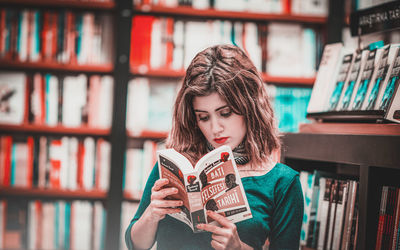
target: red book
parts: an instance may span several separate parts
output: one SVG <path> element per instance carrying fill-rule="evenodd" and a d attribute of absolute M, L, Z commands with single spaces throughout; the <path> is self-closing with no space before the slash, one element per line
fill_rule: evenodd
<path fill-rule="evenodd" d="M 138 16 L 133 17 L 132 25 L 131 38 L 131 51 L 130 58 L 131 66 L 143 68 L 147 70 L 150 66 L 151 37 L 152 27 L 155 17 L 151 16 L 142 16 L 138 15 Z"/>
<path fill-rule="evenodd" d="M 6 23 L 6 11 L 3 7 L 3 9 L 0 9 L 0 55 L 2 55 L 5 51 L 5 41 Z"/>
<path fill-rule="evenodd" d="M 11 178 L 11 155 L 13 140 L 11 136 L 6 136 L 2 137 L 2 147 L 1 147 L 4 154 L 4 159 L 3 157 L 4 163 L 3 161 L 4 167 L 3 180 L 3 186 L 8 187 L 10 186 Z"/>
<path fill-rule="evenodd" d="M 77 175 L 77 183 L 78 189 L 83 189 L 83 181 L 84 161 L 85 149 L 82 141 L 79 141 L 78 146 L 78 154 Z"/>
<path fill-rule="evenodd" d="M 166 18 L 166 61 L 166 65 L 165 63 L 166 68 L 170 69 L 172 68 L 173 54 L 174 45 L 173 41 L 174 25 L 174 19 L 172 18 Z"/>
<path fill-rule="evenodd" d="M 385 211 L 386 204 L 387 200 L 388 188 L 387 186 L 383 186 L 382 189 L 381 200 L 379 216 L 378 227 L 377 232 L 377 236 L 375 250 L 380 250 L 381 248 L 383 232 L 384 225 Z"/>

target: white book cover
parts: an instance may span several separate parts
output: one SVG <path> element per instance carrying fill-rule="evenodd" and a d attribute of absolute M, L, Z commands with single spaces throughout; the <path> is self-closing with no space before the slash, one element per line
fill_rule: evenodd
<path fill-rule="evenodd" d="M 43 136 L 41 136 L 39 140 L 39 147 L 38 166 L 38 187 L 41 188 L 45 188 L 46 186 L 46 173 L 48 158 L 48 154 L 47 137 Z"/>
<path fill-rule="evenodd" d="M 27 232 L 28 236 L 27 245 L 28 249 L 36 249 L 38 245 L 38 236 L 37 232 L 39 228 L 38 227 L 38 220 L 41 219 L 37 216 L 39 211 L 37 211 L 37 206 L 36 204 L 40 202 L 38 201 L 30 201 L 28 204 L 28 211 Z M 2 215 L 2 213 L 1 208 L 0 210 L 0 219 Z M 1 243 L 0 246 L 2 247 Z M 2 234 L 0 234 L 0 235 L 4 235 Z"/>
<path fill-rule="evenodd" d="M 26 82 L 26 75 L 22 73 L 6 72 L 2 71 L 0 74 L 0 123 L 5 124 L 22 124 L 24 120 L 25 108 Z"/>
<path fill-rule="evenodd" d="M 324 248 L 324 244 L 326 231 L 326 227 L 328 223 L 328 211 L 331 188 L 331 185 L 333 180 L 329 178 L 321 178 L 320 181 L 320 185 L 323 185 L 325 182 L 325 186 L 321 186 L 321 192 L 323 192 L 323 196 L 320 200 L 318 208 L 317 221 L 319 221 L 319 230 L 317 248 L 319 250 L 323 250 Z"/>
<path fill-rule="evenodd" d="M 248 1 L 242 0 L 232 0 L 228 1 L 224 0 L 215 0 L 214 7 L 216 10 L 227 11 L 243 11 L 245 8 L 246 10 L 246 2 Z"/>
<path fill-rule="evenodd" d="M 300 24 L 294 24 L 271 22 L 268 26 L 267 49 L 268 53 L 267 64 L 267 73 L 274 76 L 287 76 L 296 77 L 302 75 L 302 70 L 303 52 L 302 43 L 303 29 Z"/>
<path fill-rule="evenodd" d="M 303 54 L 302 56 L 303 60 L 302 65 L 302 76 L 305 77 L 314 77 L 316 72 L 315 67 L 316 69 L 316 59 L 317 55 L 316 36 L 314 29 L 310 28 L 303 28 L 302 39 L 302 50 Z"/>
<path fill-rule="evenodd" d="M 149 78 L 139 77 L 141 78 L 136 78 L 130 81 L 128 85 L 127 115 L 126 122 L 126 126 L 129 132 L 133 133 L 135 135 L 139 135 L 147 126 L 148 122 L 149 102 L 150 89 L 149 82 Z"/>
<path fill-rule="evenodd" d="M 100 140 L 97 140 L 96 165 L 96 170 L 99 170 L 96 174 L 97 177 L 98 175 L 98 188 L 103 191 L 108 191 L 109 187 L 110 170 L 111 166 L 111 145 L 109 142 L 102 139 L 98 139 Z"/>
<path fill-rule="evenodd" d="M 176 70 L 180 70 L 183 69 L 184 55 L 184 39 L 185 35 L 184 32 L 184 28 L 185 26 L 183 21 L 179 20 L 175 20 L 174 23 L 173 41 L 174 45 L 173 54 L 172 69 Z"/>
<path fill-rule="evenodd" d="M 67 182 L 67 188 L 70 190 L 76 190 L 78 187 L 77 183 L 78 165 L 78 145 L 79 143 L 77 138 L 75 137 L 71 137 L 69 138 L 68 149 L 68 170 L 67 177 L 68 181 Z"/>
<path fill-rule="evenodd" d="M 155 18 L 152 24 L 151 34 L 150 55 L 150 68 L 153 69 L 161 68 L 163 66 L 163 62 L 165 62 L 165 55 L 162 44 L 163 44 L 163 39 L 162 32 L 163 34 L 162 26 L 162 22 L 161 18 Z"/>
<path fill-rule="evenodd" d="M 120 250 L 128 250 L 128 249 L 125 243 L 125 231 L 126 229 L 129 225 L 133 216 L 136 212 L 138 208 L 138 203 L 127 202 L 123 202 L 122 204 L 121 213 L 121 222 L 120 241 Z"/>
<path fill-rule="evenodd" d="M 142 173 L 143 167 L 142 161 L 143 149 L 133 148 L 128 148 L 126 154 L 125 180 L 125 190 L 134 198 L 140 198 L 142 193 Z"/>
<path fill-rule="evenodd" d="M 100 101 L 97 112 L 98 114 L 98 125 L 96 125 L 100 128 L 110 128 L 112 123 L 113 114 L 113 110 L 114 88 L 114 80 L 112 76 L 102 76 L 101 81 L 101 88 L 99 98 Z"/>
<path fill-rule="evenodd" d="M 343 48 L 343 43 L 334 43 L 325 45 L 324 49 L 317 73 L 307 110 L 308 114 L 314 113 L 323 112 L 327 106 L 329 101 L 330 94 L 332 93 L 334 86 L 335 76 L 337 75 L 342 58 Z"/>
<path fill-rule="evenodd" d="M 58 109 L 59 95 L 58 97 L 59 91 L 59 84 L 58 79 L 55 75 L 47 74 L 45 75 L 46 101 L 46 124 L 49 126 L 56 126 L 58 123 Z"/>
<path fill-rule="evenodd" d="M 11 185 L 17 187 L 28 187 L 28 146 L 26 142 L 15 142 L 12 147 L 11 170 L 12 171 L 11 176 Z"/>
<path fill-rule="evenodd" d="M 20 18 L 18 26 L 18 44 L 17 48 L 18 52 L 18 59 L 22 62 L 23 62 L 27 61 L 28 57 L 28 38 L 29 34 L 28 30 L 29 24 L 29 19 L 30 11 L 28 10 L 23 10 L 20 14 L 19 18 Z"/>
<path fill-rule="evenodd" d="M 56 248 L 55 245 L 55 234 L 54 236 L 55 228 L 55 207 L 54 202 L 43 202 L 42 205 L 42 216 L 43 214 L 42 221 L 42 228 L 41 241 L 42 249 L 45 250 L 52 250 Z"/>
<path fill-rule="evenodd" d="M 388 74 L 388 70 L 390 66 L 388 59 L 391 48 L 392 46 L 388 45 L 381 49 L 380 50 L 381 52 L 377 59 L 375 67 L 376 69 L 374 73 L 375 75 L 372 80 L 369 88 L 366 95 L 367 96 L 362 108 L 364 110 L 373 110 L 376 105 L 378 96 L 382 89 L 382 87 L 386 83 L 389 78 L 390 74 Z"/>
<path fill-rule="evenodd" d="M 244 23 L 244 34 L 245 34 L 243 43 L 243 47 L 244 49 L 247 53 L 257 69 L 257 70 L 261 72 L 262 58 L 261 59 L 262 51 L 258 38 L 258 28 L 256 23 L 251 22 L 248 22 Z"/>
<path fill-rule="evenodd" d="M 272 13 L 272 9 L 271 7 L 270 0 L 248 0 L 247 3 L 247 11 L 257 13 Z"/>
<path fill-rule="evenodd" d="M 30 46 L 29 44 L 30 48 L 29 60 L 32 62 L 36 62 L 40 59 L 41 55 L 40 47 L 41 35 L 41 31 L 39 26 L 40 22 L 40 20 L 41 12 L 37 10 L 31 10 L 32 16 L 32 21 L 31 26 L 32 32 L 31 30 Z"/>
<path fill-rule="evenodd" d="M 82 31 L 81 44 L 81 48 L 80 52 L 77 56 L 78 63 L 81 64 L 88 64 L 90 63 L 89 59 L 92 54 L 93 56 L 93 53 L 91 53 L 92 47 L 92 42 L 94 37 L 95 21 L 95 17 L 93 13 L 89 13 L 85 12 L 87 13 L 82 14 Z"/>
<path fill-rule="evenodd" d="M 100 93 L 102 84 L 101 83 L 101 76 L 99 75 L 92 75 L 89 79 L 88 100 L 88 105 L 87 103 L 88 111 L 88 126 L 94 128 L 98 126 L 99 124 L 99 120 L 101 115 L 106 114 L 100 108 L 101 102 Z"/>
<path fill-rule="evenodd" d="M 62 117 L 62 121 L 64 126 L 69 127 L 77 127 L 81 126 L 82 122 L 82 112 L 87 102 L 87 76 L 82 74 L 78 76 L 69 76 L 65 77 L 63 85 L 63 94 Z"/>
<path fill-rule="evenodd" d="M 84 148 L 85 154 L 84 152 L 83 167 L 83 178 L 82 176 L 83 182 L 83 187 L 85 190 L 89 190 L 93 189 L 94 185 L 94 179 L 95 159 L 95 142 L 93 138 L 91 137 L 86 137 L 84 140 Z"/>
<path fill-rule="evenodd" d="M 148 118 L 146 128 L 152 131 L 158 131 L 167 132 L 171 129 L 172 125 L 173 107 L 176 95 L 179 82 L 174 80 L 168 80 L 164 79 L 160 80 L 152 79 L 150 83 L 149 107 L 148 112 Z"/>
<path fill-rule="evenodd" d="M 339 249 L 341 245 L 341 242 L 340 242 L 342 234 L 343 223 L 345 219 L 345 209 L 347 198 L 349 187 L 349 182 L 347 181 L 339 181 L 339 191 L 338 195 L 336 213 L 336 218 L 334 226 L 333 224 L 334 231 L 332 249 Z"/>
<path fill-rule="evenodd" d="M 93 203 L 93 231 L 92 229 L 93 240 L 92 245 L 94 250 L 99 250 L 103 248 L 101 247 L 104 247 L 103 243 L 105 239 L 105 236 L 103 232 L 105 232 L 104 223 L 104 218 L 103 214 L 105 213 L 104 208 L 101 202 L 97 201 Z"/>
<path fill-rule="evenodd" d="M 73 214 L 71 224 L 71 249 L 75 250 L 84 249 L 91 249 L 91 242 L 92 238 L 91 236 L 93 231 L 92 224 L 92 219 L 93 207 L 89 201 L 72 201 L 71 214 Z"/>
<path fill-rule="evenodd" d="M 400 109 L 400 93 L 399 89 L 400 55 L 400 48 L 397 46 L 397 52 L 393 63 L 393 67 L 391 70 L 391 74 L 386 87 L 383 95 L 381 99 L 379 108 L 387 111 L 385 117 L 385 119 L 395 122 L 400 123 L 400 114 L 398 110 Z"/>

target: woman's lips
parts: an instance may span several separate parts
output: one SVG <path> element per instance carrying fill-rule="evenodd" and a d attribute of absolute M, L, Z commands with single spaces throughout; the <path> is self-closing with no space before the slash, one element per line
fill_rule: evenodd
<path fill-rule="evenodd" d="M 215 138 L 214 141 L 219 144 L 223 144 L 225 142 L 227 142 L 225 141 L 229 138 L 227 137 L 221 137 L 219 138 Z"/>

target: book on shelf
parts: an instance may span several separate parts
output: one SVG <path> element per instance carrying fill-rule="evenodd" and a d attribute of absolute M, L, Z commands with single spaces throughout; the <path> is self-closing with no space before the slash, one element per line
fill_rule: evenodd
<path fill-rule="evenodd" d="M 0 27 L 3 32 L 0 36 L 0 58 L 7 60 L 16 60 L 20 62 L 47 62 L 69 64 L 106 64 L 112 62 L 112 36 L 108 35 L 112 32 L 112 19 L 110 15 L 104 14 L 95 14 L 91 12 L 74 12 L 62 10 L 60 11 L 27 9 L 19 10 L 8 8 L 1 8 L 0 23 Z"/>
<path fill-rule="evenodd" d="M 332 93 L 334 88 L 333 83 L 337 74 L 338 74 L 340 68 L 338 63 L 342 60 L 343 48 L 343 43 L 334 43 L 325 45 L 320 62 L 313 88 L 309 104 L 308 103 L 307 113 L 309 114 L 322 112 L 327 105 L 329 99 L 329 95 Z"/>
<path fill-rule="evenodd" d="M 349 249 L 344 247 L 352 242 L 352 245 L 356 244 L 357 238 L 352 238 L 351 234 L 357 234 L 356 229 L 358 215 L 356 202 L 357 196 L 357 182 L 336 174 L 317 170 L 312 171 L 314 172 L 300 171 L 300 180 L 304 194 L 305 204 L 305 208 L 301 234 L 301 245 L 314 249 Z"/>
<path fill-rule="evenodd" d="M 36 73 L 32 74 L 19 72 L 17 73 L 4 71 L 0 73 L 0 94 L 1 98 L 0 119 L 0 123 L 5 124 L 24 124 L 43 125 L 55 127 L 61 125 L 68 127 L 74 127 L 87 126 L 93 128 L 105 129 L 111 127 L 112 113 L 113 91 L 114 82 L 112 77 L 107 75 L 102 76 L 96 75 L 87 76 L 83 74 L 63 76 L 47 73 Z"/>
<path fill-rule="evenodd" d="M 2 200 L 0 203 L 0 221 L 4 222 L 0 228 L 0 247 L 6 249 L 104 249 L 104 243 L 106 215 L 106 211 L 101 202 L 77 201 L 45 201 L 35 200 L 31 201 L 11 200 Z"/>
<path fill-rule="evenodd" d="M 349 74 L 353 64 L 355 56 L 353 53 L 351 53 L 344 56 L 341 63 L 339 72 L 336 79 L 336 84 L 329 99 L 329 102 L 328 111 L 335 110 L 336 110 L 338 105 L 340 101 L 343 96 L 344 91 L 344 87 L 346 84 L 349 78 L 350 74 Z"/>
<path fill-rule="evenodd" d="M 26 75 L 22 73 L 10 72 L 6 72 L 2 71 L 0 74 L 0 123 L 13 124 L 22 124 L 26 119 L 26 109 L 27 102 L 26 98 L 27 86 L 27 80 Z"/>
<path fill-rule="evenodd" d="M 111 146 L 109 142 L 101 138 L 96 140 L 91 137 L 80 139 L 73 137 L 68 137 L 64 136 L 60 138 L 46 137 L 42 136 L 38 137 L 11 136 L 7 135 L 5 136 L 0 136 L 0 187 L 41 188 L 47 188 L 60 190 L 108 190 L 110 170 L 110 160 Z"/>
<path fill-rule="evenodd" d="M 399 245 L 399 241 L 400 233 L 399 229 L 400 211 L 400 188 L 391 186 L 386 186 L 386 185 L 382 187 L 381 195 L 381 199 L 379 211 L 379 217 L 377 229 L 375 249 L 379 250 L 390 249 L 398 249 Z"/>
<path fill-rule="evenodd" d="M 252 216 L 236 164 L 233 158 L 233 154 L 229 146 L 221 146 L 206 154 L 198 161 L 194 167 L 188 159 L 173 149 L 162 150 L 158 151 L 158 159 L 160 178 L 166 178 L 170 180 L 166 187 L 174 187 L 178 189 L 178 194 L 169 196 L 171 199 L 183 201 L 183 205 L 179 207 L 183 211 L 170 215 L 173 217 L 185 223 L 195 232 L 200 232 L 195 225 L 202 223 L 216 223 L 210 217 L 206 216 L 206 210 L 212 210 L 222 215 L 234 223 L 251 218 Z"/>

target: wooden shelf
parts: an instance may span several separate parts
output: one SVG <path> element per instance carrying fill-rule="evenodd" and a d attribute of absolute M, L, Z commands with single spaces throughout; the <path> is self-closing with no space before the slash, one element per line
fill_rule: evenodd
<path fill-rule="evenodd" d="M 24 124 L 22 125 L 0 125 L 0 131 L 13 132 L 17 132 L 21 133 L 22 132 L 35 133 L 58 134 L 67 135 L 65 134 L 72 135 L 82 135 L 103 136 L 110 136 L 110 129 L 99 129 L 86 127 L 82 127 L 72 128 L 61 126 L 52 127 L 43 125 L 38 125 Z"/>
<path fill-rule="evenodd" d="M 313 161 L 332 162 L 356 165 L 361 166 L 374 166 L 384 168 L 400 169 L 400 156 L 399 152 L 400 144 L 400 135 L 344 134 L 318 133 L 304 133 L 288 133 L 283 136 L 282 141 L 282 154 L 284 158 L 300 159 Z"/>
<path fill-rule="evenodd" d="M 0 191 L 3 196 L 10 198 L 17 198 L 26 197 L 36 199 L 69 199 L 92 200 L 105 200 L 108 192 L 95 190 L 91 191 L 77 190 L 73 191 L 67 190 L 54 189 L 36 188 L 31 188 L 9 187 L 0 187 Z"/>
<path fill-rule="evenodd" d="M 225 11 L 221 11 L 213 9 L 201 10 L 203 9 L 195 9 L 191 7 L 179 6 L 181 7 L 167 7 L 148 5 L 139 5 L 134 7 L 135 11 L 139 14 L 166 15 L 194 17 L 202 18 L 223 19 L 247 20 L 252 21 L 288 21 L 308 23 L 319 24 L 324 24 L 328 21 L 326 17 L 309 16 L 298 15 L 284 14 L 273 14 L 261 13 L 245 12 Z"/>
<path fill-rule="evenodd" d="M 301 124 L 299 130 L 300 133 L 326 134 L 340 134 L 363 135 L 400 135 L 400 124 L 376 124 L 354 123 L 320 123 L 316 122 L 312 123 Z"/>
<path fill-rule="evenodd" d="M 272 83 L 288 85 L 296 85 L 313 86 L 315 81 L 315 77 L 293 77 L 275 76 L 271 76 L 265 73 L 261 73 L 262 78 L 264 82 L 268 83 Z M 177 71 L 179 70 L 164 69 L 150 70 L 144 69 L 140 69 L 137 67 L 131 67 L 131 73 L 135 76 L 153 77 L 172 78 L 183 78 L 186 72 L 183 70 Z"/>
<path fill-rule="evenodd" d="M 63 7 L 61 8 L 70 7 L 84 9 L 100 9 L 105 10 L 114 9 L 115 5 L 114 1 L 103 1 L 105 2 L 97 1 L 90 1 L 70 0 L 1 0 L 0 3 L 1 5 L 10 4 L 18 6 L 24 5 L 24 7 L 28 6 L 47 7 Z"/>
<path fill-rule="evenodd" d="M 108 74 L 113 72 L 113 64 L 91 65 L 67 64 L 63 64 L 55 62 L 22 62 L 11 60 L 6 60 L 2 59 L 0 62 L 0 68 L 5 69 L 13 69 L 26 71 L 27 70 L 53 71 L 69 72 L 84 73 L 101 73 Z"/>
<path fill-rule="evenodd" d="M 138 134 L 132 132 L 128 130 L 127 132 L 127 136 L 131 138 L 138 139 L 166 139 L 168 135 L 168 132 L 154 131 L 148 130 L 144 130 L 142 131 Z"/>

